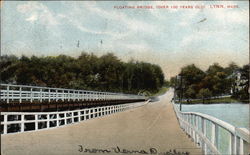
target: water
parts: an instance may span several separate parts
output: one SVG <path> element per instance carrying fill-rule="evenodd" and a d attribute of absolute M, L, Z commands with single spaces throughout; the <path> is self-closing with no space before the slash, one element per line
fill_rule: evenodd
<path fill-rule="evenodd" d="M 182 107 L 182 111 L 185 112 L 198 112 L 206 114 L 213 116 L 230 124 L 237 127 L 241 127 L 246 128 L 249 130 L 249 104 L 243 104 L 239 103 L 231 104 L 222 103 L 218 104 L 209 104 L 211 105 L 205 104 L 199 104 L 187 105 L 183 104 Z M 222 153 L 228 153 L 228 148 L 229 142 L 228 140 L 230 135 L 226 132 L 221 129 L 219 131 L 219 141 L 223 142 L 219 144 L 219 151 Z"/>
<path fill-rule="evenodd" d="M 222 103 L 220 104 L 209 104 L 211 105 L 206 104 L 202 104 L 186 105 L 183 104 L 182 107 L 182 111 L 187 112 L 198 112 L 210 115 L 215 117 L 219 119 L 229 123 L 237 127 L 243 127 L 249 129 L 249 104 L 242 104 L 238 103 L 234 104 L 226 104 Z"/>

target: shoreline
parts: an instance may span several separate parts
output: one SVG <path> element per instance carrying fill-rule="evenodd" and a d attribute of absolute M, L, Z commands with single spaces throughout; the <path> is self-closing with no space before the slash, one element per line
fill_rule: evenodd
<path fill-rule="evenodd" d="M 203 102 L 202 98 L 201 100 L 197 100 L 186 102 L 188 101 L 180 102 L 183 104 L 188 105 L 199 104 L 207 104 L 205 105 L 210 104 L 249 104 L 249 101 L 245 101 L 247 100 L 243 101 L 238 100 L 228 97 L 223 98 L 215 99 L 205 100 L 204 103 Z M 175 102 L 178 104 L 179 104 L 179 102 Z"/>
<path fill-rule="evenodd" d="M 182 105 L 191 105 L 202 104 L 206 105 L 219 104 L 250 104 L 250 103 L 244 102 L 230 102 L 232 103 L 228 102 L 222 103 L 223 102 L 219 102 L 217 103 L 182 103 Z M 178 102 L 174 104 L 179 104 L 179 102 Z"/>

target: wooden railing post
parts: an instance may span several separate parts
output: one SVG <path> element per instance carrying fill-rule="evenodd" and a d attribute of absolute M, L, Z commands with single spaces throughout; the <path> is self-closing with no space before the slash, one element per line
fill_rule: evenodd
<path fill-rule="evenodd" d="M 193 129 L 194 127 L 193 134 L 194 142 L 196 143 L 197 142 L 196 131 L 195 132 L 196 126 L 196 117 L 197 116 L 193 115 Z"/>
<path fill-rule="evenodd" d="M 9 96 L 9 90 L 10 86 L 8 84 L 7 89 L 7 95 L 6 93 L 7 99 L 7 103 L 9 103 L 9 98 L 10 94 Z"/>
<path fill-rule="evenodd" d="M 192 139 L 193 137 L 193 115 L 191 113 L 189 117 L 190 117 L 190 135 Z"/>
<path fill-rule="evenodd" d="M 38 116 L 39 115 L 35 114 L 35 130 L 38 130 Z"/>
<path fill-rule="evenodd" d="M 56 88 L 56 103 L 58 100 L 58 90 Z"/>
<path fill-rule="evenodd" d="M 33 101 L 33 88 L 31 88 L 30 91 L 30 98 L 31 96 L 30 100 L 31 104 Z"/>
<path fill-rule="evenodd" d="M 71 112 L 71 113 L 72 125 L 74 122 L 74 112 Z"/>
<path fill-rule="evenodd" d="M 56 116 L 56 125 L 58 128 L 59 124 L 59 113 L 57 113 Z"/>
<path fill-rule="evenodd" d="M 212 144 L 218 149 L 219 144 L 218 143 L 218 137 L 219 139 L 218 135 L 218 131 L 219 133 L 218 129 L 218 125 L 213 122 L 212 122 L 211 137 Z"/>
<path fill-rule="evenodd" d="M 236 140 L 237 140 L 235 135 L 232 133 L 230 133 L 229 147 L 229 151 L 228 149 L 229 153 L 230 154 L 236 154 Z"/>
<path fill-rule="evenodd" d="M 189 128 L 187 123 L 186 125 L 186 133 L 190 132 L 189 131 Z M 185 115 L 185 120 L 188 124 L 188 115 Z"/>
<path fill-rule="evenodd" d="M 47 128 L 51 127 L 50 126 L 50 116 L 51 115 L 47 114 L 47 123 L 46 121 L 47 125 Z"/>
<path fill-rule="evenodd" d="M 67 123 L 67 116 L 65 111 L 64 113 L 64 125 L 68 124 Z"/>
<path fill-rule="evenodd" d="M 199 116 L 195 116 L 196 120 L 195 125 L 196 126 L 196 130 L 199 131 Z M 200 142 L 198 133 L 194 134 L 196 135 L 196 142 L 199 146 L 200 144 Z"/>
<path fill-rule="evenodd" d="M 7 134 L 7 123 L 8 119 L 7 121 L 8 117 L 7 119 L 8 115 L 3 115 L 4 117 L 4 125 L 3 134 Z"/>
<path fill-rule="evenodd" d="M 40 102 L 42 102 L 42 88 L 40 88 Z"/>
<path fill-rule="evenodd" d="M 22 103 L 22 87 L 19 87 L 19 103 Z"/>
<path fill-rule="evenodd" d="M 51 98 L 50 99 L 51 93 L 50 89 L 48 89 L 48 90 L 48 102 L 50 102 Z"/>
<path fill-rule="evenodd" d="M 239 154 L 243 154 L 242 155 L 244 154 L 244 142 L 242 138 L 240 138 L 239 141 Z"/>
<path fill-rule="evenodd" d="M 206 122 L 205 118 L 201 118 L 202 132 L 205 137 L 206 137 Z M 202 141 L 202 149 L 204 154 L 207 154 L 207 147 L 205 142 L 204 141 L 203 139 Z"/>
<path fill-rule="evenodd" d="M 66 95 L 65 97 L 65 92 L 66 91 L 62 90 L 62 100 L 65 101 Z"/>
<path fill-rule="evenodd" d="M 73 90 L 73 100 L 74 102 L 76 98 L 75 94 L 75 90 Z"/>
<path fill-rule="evenodd" d="M 21 114 L 21 132 L 24 132 L 24 123 L 25 119 L 24 121 L 24 116 L 25 115 Z"/>
<path fill-rule="evenodd" d="M 191 135 L 191 126 L 190 128 L 191 122 L 191 118 L 190 114 L 187 114 L 189 127 L 188 128 L 188 134 Z"/>
<path fill-rule="evenodd" d="M 78 113 L 78 122 L 82 121 L 81 120 L 80 117 L 81 115 L 79 110 Z"/>

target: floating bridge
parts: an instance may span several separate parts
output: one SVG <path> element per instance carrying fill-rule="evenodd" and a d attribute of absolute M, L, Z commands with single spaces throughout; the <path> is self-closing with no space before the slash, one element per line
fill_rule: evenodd
<path fill-rule="evenodd" d="M 108 105 L 112 105 L 126 103 L 137 102 L 141 101 L 145 101 L 148 99 L 144 96 L 137 95 L 118 93 L 105 92 L 93 91 L 82 90 L 66 89 L 58 88 L 40 87 L 32 86 L 20 85 L 0 84 L 1 89 L 0 94 L 1 109 L 0 110 L 2 112 L 13 111 L 17 112 L 17 111 L 21 112 L 28 111 L 47 111 L 70 110 L 78 108 L 92 107 Z"/>
<path fill-rule="evenodd" d="M 4 134 L 14 133 L 52 128 L 58 127 L 79 122 L 82 121 L 111 114 L 144 105 L 147 98 L 143 96 L 137 95 L 117 93 L 93 91 L 80 90 L 56 88 L 42 87 L 19 85 L 1 84 L 0 98 L 1 100 L 1 133 Z"/>
<path fill-rule="evenodd" d="M 53 154 L 70 154 L 75 151 L 72 147 L 68 146 L 65 140 L 71 138 L 71 144 L 79 146 L 78 138 L 82 139 L 88 143 L 93 145 L 93 148 L 104 147 L 110 146 L 111 148 L 119 144 L 123 146 L 135 148 L 135 146 L 141 148 L 148 146 L 156 145 L 158 154 L 167 154 L 166 149 L 171 151 L 174 149 L 181 153 L 198 154 L 224 154 L 221 151 L 221 146 L 226 147 L 227 154 L 240 155 L 249 154 L 249 130 L 244 128 L 239 128 L 216 118 L 205 114 L 193 112 L 180 112 L 175 103 L 170 103 L 173 96 L 173 90 L 171 89 L 156 102 L 151 102 L 144 96 L 127 94 L 103 92 L 79 90 L 18 85 L 1 84 L 1 90 L 0 94 L 1 100 L 1 129 L 3 148 L 5 154 L 25 154 L 29 153 L 44 154 L 51 154 L 54 150 Z M 36 149 L 28 150 L 24 149 L 20 151 L 15 152 L 15 146 L 19 146 L 22 148 L 27 148 L 31 145 Z M 67 148 L 66 150 L 54 149 L 50 143 L 56 144 L 60 144 L 60 148 Z M 31 142 L 39 140 L 39 144 Z M 46 136 L 51 138 L 40 139 Z M 51 149 L 41 148 L 43 146 Z M 28 142 L 22 143 L 25 139 Z M 113 134 L 117 135 L 114 138 Z"/>

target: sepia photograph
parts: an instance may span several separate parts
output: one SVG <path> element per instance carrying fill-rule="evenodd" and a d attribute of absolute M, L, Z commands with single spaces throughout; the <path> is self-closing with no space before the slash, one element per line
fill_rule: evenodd
<path fill-rule="evenodd" d="M 249 76 L 250 65 L 249 60 L 249 1 L 245 0 L 231 1 L 167 1 L 70 1 L 11 1 L 5 0 L 0 2 L 1 25 L 0 62 L 0 81 L 1 155 L 155 155 L 250 155 Z"/>

